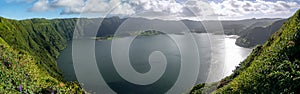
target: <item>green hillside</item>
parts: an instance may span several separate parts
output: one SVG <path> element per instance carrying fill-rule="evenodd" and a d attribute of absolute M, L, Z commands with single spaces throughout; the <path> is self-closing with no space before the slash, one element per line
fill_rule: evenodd
<path fill-rule="evenodd" d="M 245 61 L 241 62 L 240 66 L 236 69 L 232 75 L 220 81 L 218 85 L 218 89 L 213 91 L 213 93 L 222 93 L 229 94 L 244 93 L 248 94 L 249 93 L 253 94 L 257 93 L 261 94 L 262 93 L 271 94 L 276 93 L 274 94 L 282 93 L 286 94 L 289 93 L 293 93 L 297 94 L 300 93 L 300 32 L 300 9 L 293 17 L 289 18 L 287 22 L 285 22 L 281 29 L 271 36 L 271 38 L 262 46 L 256 47 L 251 54 Z M 190 93 L 198 93 L 202 90 L 201 86 L 197 86 L 201 89 L 194 90 Z"/>
<path fill-rule="evenodd" d="M 7 19 L 0 17 L 0 55 L 1 53 L 0 62 L 1 73 L 0 76 L 0 93 L 8 93 L 19 92 L 21 91 L 25 93 L 45 93 L 50 92 L 83 93 L 77 83 L 71 82 L 64 82 L 60 70 L 58 69 L 56 59 L 59 55 L 59 51 L 63 50 L 66 46 L 67 42 L 71 38 L 74 27 L 76 23 L 76 19 L 56 19 L 52 20 L 42 19 L 38 19 L 22 20 L 20 21 Z M 20 90 L 20 86 L 23 86 L 22 90 Z"/>
<path fill-rule="evenodd" d="M 279 20 L 275 22 L 268 26 L 264 27 L 255 27 L 251 29 L 252 28 L 248 29 L 247 29 L 239 34 L 240 37 L 236 40 L 235 44 L 239 46 L 248 48 L 255 47 L 257 45 L 263 45 L 270 37 L 270 36 L 280 29 L 283 24 L 286 20 L 287 19 L 281 19 L 283 20 Z"/>

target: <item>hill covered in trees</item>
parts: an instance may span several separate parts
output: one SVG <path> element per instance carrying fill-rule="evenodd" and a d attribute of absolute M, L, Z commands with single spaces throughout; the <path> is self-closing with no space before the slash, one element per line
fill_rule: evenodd
<path fill-rule="evenodd" d="M 239 37 L 240 36 L 236 41 L 236 45 L 243 47 L 247 47 L 247 48 L 256 46 L 257 45 L 261 45 L 265 43 L 268 39 L 273 34 L 280 29 L 280 28 L 286 20 L 287 19 L 282 19 L 284 20 L 280 20 L 275 22 L 270 25 L 268 25 L 265 27 L 254 27 L 252 28 L 250 27 L 239 33 Z"/>
<path fill-rule="evenodd" d="M 0 93 L 14 93 L 18 92 L 29 93 L 48 93 L 53 92 L 76 93 L 83 93 L 83 91 L 76 82 L 68 82 L 64 81 L 60 69 L 58 69 L 56 60 L 60 53 L 66 46 L 68 41 L 72 39 L 74 29 L 75 29 L 77 19 L 73 18 L 67 19 L 37 19 L 17 20 L 7 19 L 0 16 L 0 54 L 2 54 L 0 58 L 0 69 L 1 67 L 0 76 Z M 272 23 L 279 19 L 246 19 L 248 20 L 234 21 L 221 21 L 222 25 L 224 26 L 225 34 L 239 34 L 241 31 L 251 27 L 261 27 Z M 99 29 L 98 36 L 110 36 L 115 33 L 117 29 L 127 18 L 122 19 L 117 17 L 110 18 L 105 18 Z M 199 33 L 206 33 L 205 29 L 201 23 L 197 21 L 184 20 L 182 21 L 192 32 Z M 165 27 L 172 27 L 172 23 L 178 23 L 174 21 L 152 20 L 140 18 L 132 18 L 130 19 L 137 23 L 148 22 L 154 25 L 162 25 L 169 24 Z M 86 25 L 93 25 L 93 19 L 89 19 L 81 18 L 85 21 L 88 21 Z M 87 30 L 83 33 L 89 33 Z M 170 32 L 172 33 L 181 33 L 179 32 Z M 149 35 L 147 32 L 143 35 Z M 255 26 L 251 26 L 252 24 L 256 24 Z M 126 29 L 131 30 L 131 27 Z M 171 31 L 176 31 L 171 28 Z"/>
<path fill-rule="evenodd" d="M 209 85 L 202 84 L 195 87 L 190 93 L 212 93 L 210 92 L 217 93 L 225 94 L 248 93 L 264 93 L 271 94 L 276 93 L 274 94 L 281 93 L 293 93 L 297 94 L 300 93 L 300 32 L 300 10 L 298 10 L 295 15 L 288 19 L 278 31 L 273 34 L 263 46 L 257 46 L 246 60 L 240 63 L 240 64 L 236 69 L 233 74 L 225 78 L 218 83 L 208 84 Z M 217 89 L 205 89 L 213 86 L 217 86 Z"/>
<path fill-rule="evenodd" d="M 15 93 L 19 92 L 26 93 L 55 93 L 59 92 L 70 93 L 84 93 L 77 82 L 66 82 L 64 81 L 60 71 L 57 66 L 56 59 L 58 56 L 60 51 L 65 48 L 68 40 L 70 40 L 76 23 L 76 19 L 53 19 L 55 20 L 37 19 L 22 20 L 20 21 L 7 19 L 0 17 L 0 78 L 0 93 Z"/>

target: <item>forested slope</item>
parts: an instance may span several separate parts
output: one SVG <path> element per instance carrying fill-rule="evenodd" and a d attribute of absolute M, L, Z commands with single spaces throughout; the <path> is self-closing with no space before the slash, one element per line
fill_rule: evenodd
<path fill-rule="evenodd" d="M 20 20 L 22 21 L 7 19 L 0 17 L 0 55 L 1 53 L 0 64 L 1 71 L 0 80 L 1 83 L 0 88 L 0 93 L 10 93 L 19 91 L 30 93 L 65 92 L 72 93 L 82 93 L 82 91 L 78 84 L 64 81 L 60 71 L 57 66 L 56 58 L 58 57 L 60 51 L 65 48 L 68 40 L 70 40 L 76 23 L 76 19 L 56 19 L 52 20 L 42 19 L 38 19 Z M 19 89 L 23 86 L 22 90 Z"/>
<path fill-rule="evenodd" d="M 253 94 L 257 93 L 262 94 L 260 93 L 271 94 L 277 94 L 281 93 L 286 94 L 293 93 L 298 94 L 300 90 L 300 29 L 300 9 L 295 15 L 288 19 L 280 29 L 276 32 L 271 37 L 263 46 L 259 46 L 255 48 L 248 58 L 239 65 L 232 75 L 222 80 L 217 84 L 208 84 L 211 85 L 217 85 L 217 90 L 204 90 L 203 85 L 199 85 L 194 88 L 191 93 L 207 93 L 214 92 L 212 93 L 231 94 Z"/>
<path fill-rule="evenodd" d="M 259 27 L 251 28 L 247 29 L 239 34 L 240 37 L 236 40 L 236 45 L 243 47 L 247 47 L 248 48 L 253 47 L 257 45 L 261 45 L 265 43 L 270 37 L 273 34 L 280 29 L 280 28 L 286 20 L 287 19 L 282 19 L 284 20 L 279 20 L 270 25 L 266 27 Z"/>

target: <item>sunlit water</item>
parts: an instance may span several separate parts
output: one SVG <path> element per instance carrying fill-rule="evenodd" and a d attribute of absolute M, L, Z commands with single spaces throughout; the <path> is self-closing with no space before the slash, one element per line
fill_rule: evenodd
<path fill-rule="evenodd" d="M 252 49 L 248 48 L 238 47 L 240 46 L 235 45 L 235 43 L 237 36 L 227 36 L 225 39 L 225 71 L 224 69 L 225 76 L 227 76 L 231 74 L 233 69 L 235 69 L 237 65 L 238 66 L 240 62 L 247 58 L 247 56 L 251 53 Z"/>
<path fill-rule="evenodd" d="M 136 91 L 139 93 L 151 92 L 152 93 L 159 93 L 167 91 L 165 88 L 171 87 L 177 79 L 180 68 L 180 63 L 185 63 L 180 61 L 181 55 L 176 43 L 169 38 L 164 35 L 157 35 L 155 36 L 142 36 L 135 39 L 132 43 L 130 49 L 130 53 L 129 57 L 132 65 L 135 70 L 141 73 L 147 73 L 151 68 L 148 61 L 151 53 L 155 51 L 161 51 L 166 57 L 168 65 L 165 71 L 165 74 L 160 77 L 162 78 L 155 83 L 151 85 L 142 86 L 136 85 L 132 85 L 132 83 L 129 83 L 120 77 L 117 72 L 112 63 L 111 52 L 111 40 L 95 41 L 96 45 L 96 50 L 95 54 L 98 67 L 107 84 L 113 89 L 118 92 L 127 93 L 134 93 L 130 91 Z M 252 49 L 244 48 L 235 45 L 235 41 L 237 36 L 232 36 L 216 35 L 205 33 L 200 34 L 193 34 L 195 38 L 196 44 L 197 42 L 200 59 L 200 66 L 197 83 L 210 82 L 218 81 L 226 76 L 230 75 L 235 68 L 242 61 L 248 56 Z M 58 59 L 58 65 L 62 71 L 64 76 L 66 80 L 71 81 L 76 81 L 76 77 L 73 66 L 72 59 L 72 48 L 70 43 L 68 47 L 62 52 Z M 172 37 L 185 42 L 192 42 L 190 41 L 184 40 L 185 35 L 171 35 Z M 97 79 L 93 75 L 89 75 L 89 73 L 81 72 L 92 79 Z M 90 85 L 90 87 L 93 91 L 97 91 L 95 85 Z M 128 38 L 120 38 L 120 40 L 129 41 Z M 96 83 L 89 83 L 92 84 L 98 84 Z M 86 49 L 82 49 L 83 51 Z"/>

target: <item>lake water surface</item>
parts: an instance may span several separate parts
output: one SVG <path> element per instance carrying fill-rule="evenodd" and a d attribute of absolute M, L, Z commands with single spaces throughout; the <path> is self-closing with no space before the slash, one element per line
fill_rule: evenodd
<path fill-rule="evenodd" d="M 134 70 L 140 73 L 146 73 L 152 70 L 160 70 L 165 68 L 164 73 L 155 73 L 152 75 L 160 75 L 160 79 L 153 83 L 148 85 L 137 85 L 127 81 L 122 78 L 118 73 L 113 63 L 111 47 L 112 41 L 110 40 L 95 41 L 95 55 L 97 63 L 98 68 L 107 85 L 117 93 L 163 93 L 169 90 L 179 78 L 181 67 L 183 63 L 187 63 L 189 62 L 181 62 L 182 55 L 180 50 L 185 49 L 193 51 L 198 51 L 200 60 L 200 67 L 198 77 L 196 83 L 211 82 L 217 81 L 231 74 L 237 65 L 248 56 L 252 49 L 244 48 L 235 45 L 236 36 L 231 36 L 217 35 L 205 33 L 197 34 L 193 34 L 193 35 L 198 48 L 197 50 L 191 49 L 183 44 L 178 44 L 178 40 L 182 43 L 188 43 L 192 41 L 186 39 L 187 35 L 170 35 L 173 37 L 171 38 L 166 35 L 144 36 L 139 36 L 134 39 L 129 48 L 131 49 L 126 49 L 126 47 L 120 47 L 118 54 L 122 54 L 124 50 L 129 50 L 128 57 L 131 65 Z M 62 51 L 57 61 L 60 68 L 66 80 L 71 81 L 77 81 L 73 65 L 72 54 L 72 45 L 70 42 L 68 46 L 64 51 Z M 98 83 L 85 83 L 83 84 L 89 84 L 84 87 L 89 91 L 90 90 L 97 92 L 106 93 L 96 88 Z M 81 73 L 88 79 L 91 80 L 97 79 L 97 77 L 87 72 L 82 71 Z M 123 38 L 119 38 L 117 39 L 125 42 L 123 43 L 130 41 L 130 37 L 125 37 Z M 160 66 L 163 61 L 168 61 L 165 67 Z M 125 74 L 129 77 L 134 74 Z M 82 66 L 88 70 L 88 66 Z M 177 45 L 184 45 L 181 48 Z M 172 38 L 177 38 L 175 42 Z M 160 53 L 153 54 L 153 52 L 158 52 Z M 188 55 L 186 57 L 194 57 Z M 161 58 L 162 55 L 165 58 Z M 155 68 L 157 69 L 152 69 L 151 67 Z M 87 62 L 81 62 L 84 63 L 89 63 Z M 85 49 L 81 49 L 84 51 Z M 162 53 L 163 55 L 159 54 Z M 153 58 L 155 59 L 148 59 Z"/>

